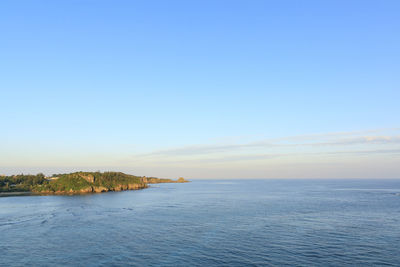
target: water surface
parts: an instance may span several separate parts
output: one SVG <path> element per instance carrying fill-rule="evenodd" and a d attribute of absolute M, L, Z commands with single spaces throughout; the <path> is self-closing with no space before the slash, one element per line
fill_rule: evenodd
<path fill-rule="evenodd" d="M 400 266 L 400 180 L 209 180 L 198 180 L 185 184 L 159 184 L 145 190 L 71 196 L 25 196 L 0 198 L 0 266 L 120 266 L 124 265 L 143 266 L 264 266 L 272 265 L 305 266 L 385 265 L 390 266 Z"/>

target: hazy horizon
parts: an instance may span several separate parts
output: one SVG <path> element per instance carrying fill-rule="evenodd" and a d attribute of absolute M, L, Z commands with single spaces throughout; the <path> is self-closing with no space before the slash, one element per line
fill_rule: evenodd
<path fill-rule="evenodd" d="M 0 28 L 3 34 L 0 57 L 1 140 L 0 145 L 0 174 L 39 173 L 47 174 L 78 171 L 119 171 L 142 176 L 224 179 L 259 178 L 400 178 L 400 38 L 399 1 L 303 1 L 55 1 L 2 1 L 0 5 Z"/>

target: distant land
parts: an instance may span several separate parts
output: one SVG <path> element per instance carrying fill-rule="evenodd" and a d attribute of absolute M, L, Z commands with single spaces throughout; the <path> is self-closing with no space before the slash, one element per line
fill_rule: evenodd
<path fill-rule="evenodd" d="M 42 195 L 51 194 L 73 194 L 96 193 L 112 191 L 134 190 L 147 188 L 148 184 L 165 183 L 181 183 L 190 182 L 181 177 L 177 180 L 152 177 L 130 175 L 120 172 L 73 172 L 75 173 L 57 174 L 47 177 L 41 173 L 34 175 L 23 175 L 25 174 L 6 176 L 4 175 L 0 176 L 0 195 L 15 195 L 38 194 Z"/>

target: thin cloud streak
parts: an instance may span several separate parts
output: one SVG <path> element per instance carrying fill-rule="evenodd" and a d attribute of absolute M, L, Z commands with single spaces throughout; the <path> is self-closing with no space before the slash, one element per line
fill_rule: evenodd
<path fill-rule="evenodd" d="M 274 141 L 288 141 L 292 140 L 293 141 L 312 140 L 324 138 L 332 138 L 345 136 L 345 137 L 365 135 L 376 133 L 389 132 L 393 131 L 398 132 L 400 128 L 387 128 L 383 129 L 375 129 L 360 131 L 350 131 L 336 132 L 324 133 L 320 133 L 301 135 L 283 137 L 271 139 L 269 140 Z"/>
<path fill-rule="evenodd" d="M 191 156 L 211 154 L 219 153 L 238 152 L 248 149 L 262 149 L 283 148 L 310 147 L 327 147 L 331 146 L 334 147 L 343 146 L 343 147 L 355 145 L 395 145 L 400 144 L 400 135 L 392 136 L 383 135 L 379 136 L 365 136 L 341 138 L 330 141 L 318 141 L 306 143 L 273 143 L 270 139 L 261 141 L 242 144 L 204 145 L 190 146 L 156 151 L 151 153 L 134 156 L 147 157 L 170 156 Z M 324 136 L 320 134 L 320 140 L 327 136 L 332 136 L 335 134 L 329 134 Z M 295 140 L 294 136 L 291 140 Z"/>
<path fill-rule="evenodd" d="M 240 162 L 245 161 L 251 161 L 268 160 L 282 158 L 290 159 L 290 158 L 302 156 L 304 159 L 317 156 L 321 158 L 321 157 L 326 156 L 348 155 L 357 156 L 380 155 L 387 154 L 399 156 L 400 154 L 400 149 L 377 149 L 375 150 L 365 150 L 343 151 L 317 152 L 293 153 L 285 153 L 263 154 L 250 154 L 242 155 L 226 156 L 222 156 L 202 158 L 169 158 L 153 159 L 155 164 L 160 165 L 191 163 L 201 164 L 208 163 Z M 138 158 L 137 161 L 138 162 L 142 161 L 143 159 Z"/>

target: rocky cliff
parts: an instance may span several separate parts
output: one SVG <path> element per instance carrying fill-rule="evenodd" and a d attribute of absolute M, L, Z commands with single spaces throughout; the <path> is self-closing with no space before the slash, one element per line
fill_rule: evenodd
<path fill-rule="evenodd" d="M 185 183 L 190 181 L 186 180 L 182 177 L 181 177 L 177 180 L 168 179 L 164 178 L 147 177 L 143 177 L 142 180 L 145 183 L 149 184 L 166 183 Z"/>

